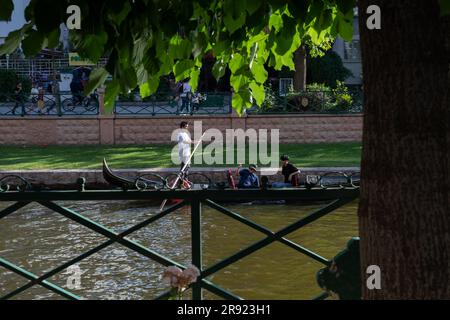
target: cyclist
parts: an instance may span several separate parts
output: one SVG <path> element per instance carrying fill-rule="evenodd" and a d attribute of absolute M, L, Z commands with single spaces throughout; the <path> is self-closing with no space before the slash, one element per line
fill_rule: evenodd
<path fill-rule="evenodd" d="M 89 78 L 90 73 L 90 69 L 79 67 L 81 68 L 76 68 L 72 73 L 73 77 L 70 86 L 73 98 L 73 102 L 75 105 L 79 105 L 82 103 L 83 99 L 83 92 L 86 84 Z"/>

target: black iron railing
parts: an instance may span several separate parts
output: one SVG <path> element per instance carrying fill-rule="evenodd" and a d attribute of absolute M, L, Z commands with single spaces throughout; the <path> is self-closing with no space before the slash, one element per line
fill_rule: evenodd
<path fill-rule="evenodd" d="M 331 187 L 320 187 L 259 190 L 255 189 L 241 190 L 214 190 L 210 189 L 188 190 L 115 190 L 83 191 L 83 187 L 76 191 L 29 191 L 29 184 L 15 176 L 17 188 L 2 187 L 0 194 L 0 202 L 15 202 L 0 212 L 0 220 L 31 203 L 37 203 L 108 238 L 101 244 L 41 275 L 34 274 L 1 257 L 0 262 L 1 266 L 29 280 L 29 282 L 4 295 L 1 299 L 12 298 L 35 285 L 40 285 L 69 299 L 80 299 L 80 297 L 47 280 L 52 276 L 104 249 L 113 244 L 117 243 L 165 266 L 173 265 L 183 269 L 187 267 L 155 251 L 150 247 L 146 247 L 128 238 L 133 233 L 185 206 L 190 206 L 191 220 L 191 240 L 192 262 L 200 271 L 200 275 L 192 287 L 193 299 L 198 300 L 203 299 L 202 290 L 207 290 L 225 299 L 242 299 L 235 294 L 218 286 L 207 278 L 226 267 L 274 242 L 279 242 L 293 249 L 293 253 L 300 253 L 326 266 L 330 266 L 332 262 L 311 250 L 286 238 L 291 233 L 304 227 L 357 198 L 359 194 L 359 188 L 353 183 Z M 175 198 L 183 201 L 162 211 L 119 234 L 73 210 L 58 204 L 54 201 L 70 201 L 79 202 L 91 200 L 101 201 L 116 200 L 161 200 Z M 265 235 L 264 238 L 238 251 L 217 263 L 203 267 L 202 234 L 202 206 L 207 206 Z M 223 206 L 220 202 L 237 200 L 269 200 L 322 201 L 327 200 L 321 208 L 277 231 L 271 230 Z M 169 297 L 170 291 L 155 298 L 162 299 Z M 325 292 L 314 299 L 324 299 L 329 295 Z"/>
<path fill-rule="evenodd" d="M 99 114 L 99 102 L 98 95 L 95 93 L 87 96 L 75 95 L 69 92 L 60 92 L 56 94 L 45 92 L 32 94 L 12 94 L 0 93 L 0 116 L 19 116 L 23 117 L 38 116 L 79 116 L 86 115 L 91 116 Z"/>
<path fill-rule="evenodd" d="M 209 93 L 203 93 L 182 97 L 172 92 L 160 92 L 142 100 L 138 99 L 135 101 L 129 97 L 126 99 L 118 99 L 115 104 L 114 111 L 115 115 L 139 115 L 156 116 L 179 115 L 218 115 L 231 113 L 231 97 L 230 93 L 223 93 L 219 92 Z"/>

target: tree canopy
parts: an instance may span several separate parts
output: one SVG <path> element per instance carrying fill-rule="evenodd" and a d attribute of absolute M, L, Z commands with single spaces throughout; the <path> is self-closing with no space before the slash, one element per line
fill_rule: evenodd
<path fill-rule="evenodd" d="M 110 106 L 119 92 L 127 92 L 139 85 L 142 96 L 148 96 L 157 90 L 160 77 L 173 73 L 177 81 L 190 78 L 193 89 L 197 87 L 203 55 L 211 52 L 217 58 L 212 73 L 218 79 L 223 76 L 227 65 L 231 71 L 231 85 L 234 90 L 233 106 L 240 113 L 254 101 L 260 105 L 264 100 L 264 83 L 267 77 L 264 63 L 279 70 L 285 65 L 294 70 L 293 53 L 301 44 L 303 38 L 319 45 L 326 37 L 339 35 L 348 40 L 352 38 L 353 10 L 356 0 L 307 0 L 303 1 L 259 0 L 197 0 L 193 1 L 177 0 L 136 0 L 132 1 L 114 0 L 91 1 L 87 0 L 31 0 L 25 12 L 26 24 L 20 29 L 10 33 L 0 49 L 0 54 L 10 53 L 21 44 L 25 55 L 32 56 L 45 47 L 57 47 L 61 23 L 65 23 L 69 16 L 66 12 L 68 5 L 78 5 L 81 10 L 81 30 L 71 30 L 71 39 L 77 52 L 83 57 L 95 62 L 102 57 L 108 57 L 107 66 L 93 71 L 86 91 L 90 91 L 103 83 L 110 73 L 113 78 L 106 88 L 106 104 Z M 0 19 L 9 20 L 13 9 L 13 0 L 0 0 L 2 11 Z"/>
<path fill-rule="evenodd" d="M 227 65 L 231 71 L 230 83 L 234 91 L 232 104 L 239 114 L 255 101 L 259 106 L 264 100 L 264 83 L 267 78 L 265 64 L 279 70 L 284 66 L 294 69 L 293 54 L 305 40 L 317 46 L 327 38 L 339 35 L 349 41 L 353 36 L 353 9 L 357 0 L 189 0 L 96 0 L 31 0 L 25 11 L 26 25 L 8 35 L 4 44 L 0 46 L 0 55 L 11 53 L 21 45 L 26 56 L 33 56 L 45 47 L 52 48 L 58 45 L 61 24 L 66 22 L 70 15 L 66 9 L 71 5 L 77 5 L 81 10 L 81 29 L 71 30 L 70 35 L 74 48 L 82 57 L 96 62 L 102 57 L 109 57 L 106 66 L 93 71 L 86 89 L 90 91 L 103 84 L 109 73 L 114 79 L 107 83 L 105 101 L 107 107 L 111 106 L 119 93 L 125 93 L 139 86 L 141 94 L 144 98 L 157 90 L 160 77 L 173 73 L 177 81 L 190 78 L 192 88 L 196 89 L 204 55 L 211 52 L 216 59 L 212 74 L 218 79 L 223 77 Z M 10 20 L 14 5 L 12 0 L 0 0 L 0 20 Z M 441 0 L 444 4 L 449 0 Z"/>

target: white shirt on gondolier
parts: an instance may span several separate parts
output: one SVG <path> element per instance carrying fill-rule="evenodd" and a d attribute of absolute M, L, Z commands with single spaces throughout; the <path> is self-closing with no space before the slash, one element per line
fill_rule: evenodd
<path fill-rule="evenodd" d="M 178 145 L 180 161 L 186 164 L 188 162 L 191 152 L 191 144 L 192 142 L 190 138 L 189 132 L 186 131 L 188 130 L 182 130 L 178 133 L 177 138 Z"/>

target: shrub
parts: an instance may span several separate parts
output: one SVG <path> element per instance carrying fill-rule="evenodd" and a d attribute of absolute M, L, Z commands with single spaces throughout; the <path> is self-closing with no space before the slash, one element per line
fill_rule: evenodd
<path fill-rule="evenodd" d="M 5 101 L 9 97 L 14 96 L 14 91 L 18 82 L 22 82 L 23 94 L 26 97 L 28 97 L 31 91 L 31 81 L 29 78 L 20 76 L 13 70 L 0 70 L 0 101 Z"/>
<path fill-rule="evenodd" d="M 288 109 L 292 111 L 313 111 L 320 112 L 326 110 L 330 108 L 333 102 L 333 96 L 332 92 L 330 88 L 324 84 L 312 83 L 314 84 L 307 85 L 306 91 L 302 92 L 296 92 L 292 91 L 288 93 L 286 97 L 289 108 Z"/>
<path fill-rule="evenodd" d="M 264 112 L 265 111 L 270 111 L 277 107 L 277 97 L 275 93 L 270 86 L 266 86 L 268 87 L 265 87 L 265 98 L 262 104 L 259 109 Z"/>
<path fill-rule="evenodd" d="M 346 111 L 350 110 L 350 109 L 353 104 L 353 98 L 351 94 L 349 92 L 348 88 L 343 82 L 339 81 L 337 81 L 336 85 L 336 89 L 333 90 L 333 94 L 335 99 L 335 105 L 333 109 L 337 111 Z"/>

